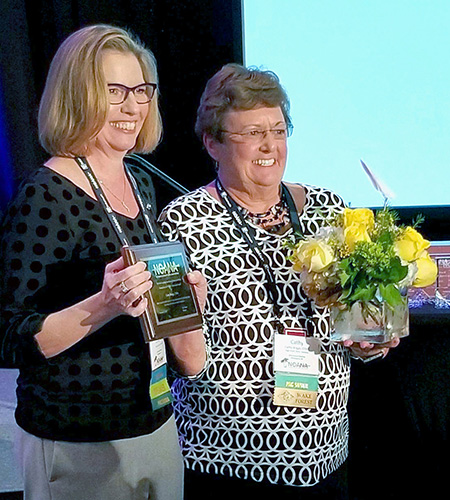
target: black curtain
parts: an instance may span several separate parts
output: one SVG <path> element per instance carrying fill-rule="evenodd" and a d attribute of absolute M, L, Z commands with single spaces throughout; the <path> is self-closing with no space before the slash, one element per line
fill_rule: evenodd
<path fill-rule="evenodd" d="M 107 23 L 130 29 L 154 52 L 157 59 L 160 79 L 161 107 L 164 125 L 164 137 L 162 143 L 148 160 L 190 190 L 209 181 L 213 176 L 213 168 L 194 133 L 195 114 L 201 93 L 208 78 L 224 64 L 230 62 L 242 62 L 242 29 L 241 20 L 242 8 L 239 0 L 3 0 L 0 4 L 0 81 L 2 85 L 1 103 L 3 104 L 7 154 L 0 170 L 1 186 L 11 174 L 15 185 L 48 157 L 39 144 L 37 132 L 37 110 L 50 62 L 62 40 L 78 28 L 95 23 Z M 156 180 L 160 208 L 177 194 L 163 183 Z M 4 204 L 8 191 L 0 202 L 0 211 Z"/>

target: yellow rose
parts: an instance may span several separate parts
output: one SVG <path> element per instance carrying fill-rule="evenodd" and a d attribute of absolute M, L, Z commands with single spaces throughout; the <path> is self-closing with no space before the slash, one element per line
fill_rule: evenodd
<path fill-rule="evenodd" d="M 420 257 L 424 250 L 430 246 L 430 242 L 422 237 L 422 235 L 409 225 L 401 234 L 400 238 L 394 243 L 395 250 L 398 256 L 402 259 L 409 262 L 414 261 Z"/>
<path fill-rule="evenodd" d="M 373 212 L 369 209 L 365 208 L 352 209 L 346 208 L 344 211 L 344 227 L 347 228 L 354 225 L 360 225 L 366 228 L 369 233 L 373 229 L 375 221 Z"/>
<path fill-rule="evenodd" d="M 366 227 L 362 225 L 358 224 L 354 224 L 344 229 L 344 236 L 345 242 L 349 248 L 350 251 L 353 251 L 356 243 L 360 241 L 366 241 L 370 242 L 371 240 Z"/>
<path fill-rule="evenodd" d="M 294 265 L 293 267 L 295 271 L 301 271 L 305 266 L 310 271 L 317 272 L 321 272 L 327 269 L 334 259 L 334 254 L 332 248 L 323 242 L 312 240 L 307 240 L 299 243 L 293 255 Z"/>
<path fill-rule="evenodd" d="M 417 266 L 417 273 L 414 280 L 413 285 L 415 287 L 426 287 L 433 284 L 436 280 L 438 272 L 438 269 L 436 264 L 430 256 L 425 250 L 422 255 L 414 261 Z"/>

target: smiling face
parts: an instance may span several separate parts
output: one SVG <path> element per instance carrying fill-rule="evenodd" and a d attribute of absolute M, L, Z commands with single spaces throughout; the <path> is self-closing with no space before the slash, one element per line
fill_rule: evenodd
<path fill-rule="evenodd" d="M 148 114 L 150 103 L 142 104 L 137 103 L 134 95 L 131 91 L 125 101 L 121 104 L 110 105 L 107 119 L 105 124 L 95 139 L 95 147 L 106 152 L 116 152 L 125 154 L 135 146 L 137 137 Z M 110 51 L 106 51 L 103 57 L 103 68 L 105 79 L 108 84 L 114 83 L 132 87 L 145 83 L 141 67 L 137 59 L 133 54 Z"/>
<path fill-rule="evenodd" d="M 262 131 L 282 129 L 286 126 L 282 112 L 279 107 L 261 107 L 249 110 L 229 111 L 224 117 L 223 130 L 227 131 L 223 136 L 223 142 L 219 142 L 206 136 L 204 142 L 209 154 L 219 164 L 219 175 L 223 183 L 231 187 L 248 191 L 260 187 L 279 187 L 285 168 L 287 156 L 287 143 L 285 137 L 277 137 L 269 132 L 265 134 L 258 140 L 248 140 L 245 135 L 238 135 L 254 131 Z M 230 132 L 236 132 L 235 136 Z"/>

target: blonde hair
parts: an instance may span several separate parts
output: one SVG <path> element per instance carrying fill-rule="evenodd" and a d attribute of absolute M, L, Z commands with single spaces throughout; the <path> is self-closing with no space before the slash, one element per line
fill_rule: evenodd
<path fill-rule="evenodd" d="M 52 61 L 39 107 L 39 138 L 46 151 L 55 156 L 81 156 L 87 154 L 89 145 L 105 124 L 110 104 L 108 100 L 107 85 L 103 72 L 103 54 L 108 50 L 134 54 L 140 64 L 145 82 L 150 83 L 158 83 L 156 63 L 154 56 L 138 39 L 125 30 L 113 26 L 101 24 L 83 28 L 73 33 L 62 43 Z M 162 123 L 158 103 L 158 90 L 149 105 L 149 111 L 132 152 L 152 152 L 162 137 Z"/>
<path fill-rule="evenodd" d="M 249 110 L 261 107 L 280 107 L 289 132 L 293 127 L 290 115 L 290 103 L 286 92 L 280 83 L 279 78 L 274 72 L 251 67 L 247 68 L 239 64 L 231 63 L 224 66 L 210 78 L 201 97 L 200 104 L 198 108 L 195 129 L 197 136 L 202 140 L 204 133 L 222 143 L 223 138 L 223 122 L 225 114 L 233 110 Z"/>

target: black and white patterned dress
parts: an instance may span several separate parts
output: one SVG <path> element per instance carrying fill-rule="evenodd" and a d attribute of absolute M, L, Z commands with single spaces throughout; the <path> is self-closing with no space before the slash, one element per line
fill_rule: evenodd
<path fill-rule="evenodd" d="M 329 341 L 329 318 L 327 309 L 315 307 L 304 295 L 299 278 L 288 261 L 282 242 L 291 229 L 282 237 L 255 227 L 257 241 L 269 259 L 275 275 L 283 325 L 287 327 L 302 327 L 308 315 L 313 319 L 315 335 L 321 342 L 318 408 L 309 409 L 273 406 L 272 399 L 274 384 L 273 361 L 274 313 L 265 286 L 265 275 L 253 253 L 249 249 L 224 206 L 211 196 L 203 187 L 172 202 L 161 215 L 163 233 L 171 240 L 182 238 L 193 266 L 203 272 L 208 282 L 208 296 L 204 315 L 208 328 L 207 340 L 210 346 L 210 363 L 208 368 L 197 380 L 177 379 L 173 385 L 174 405 L 183 453 L 188 469 L 280 484 L 312 486 L 338 468 L 347 458 L 348 429 L 347 404 L 349 381 L 349 357 L 346 349 Z M 303 234 L 312 235 L 318 230 L 324 218 L 343 209 L 344 204 L 338 196 L 328 190 L 304 185 L 307 200 L 299 220 Z"/>

